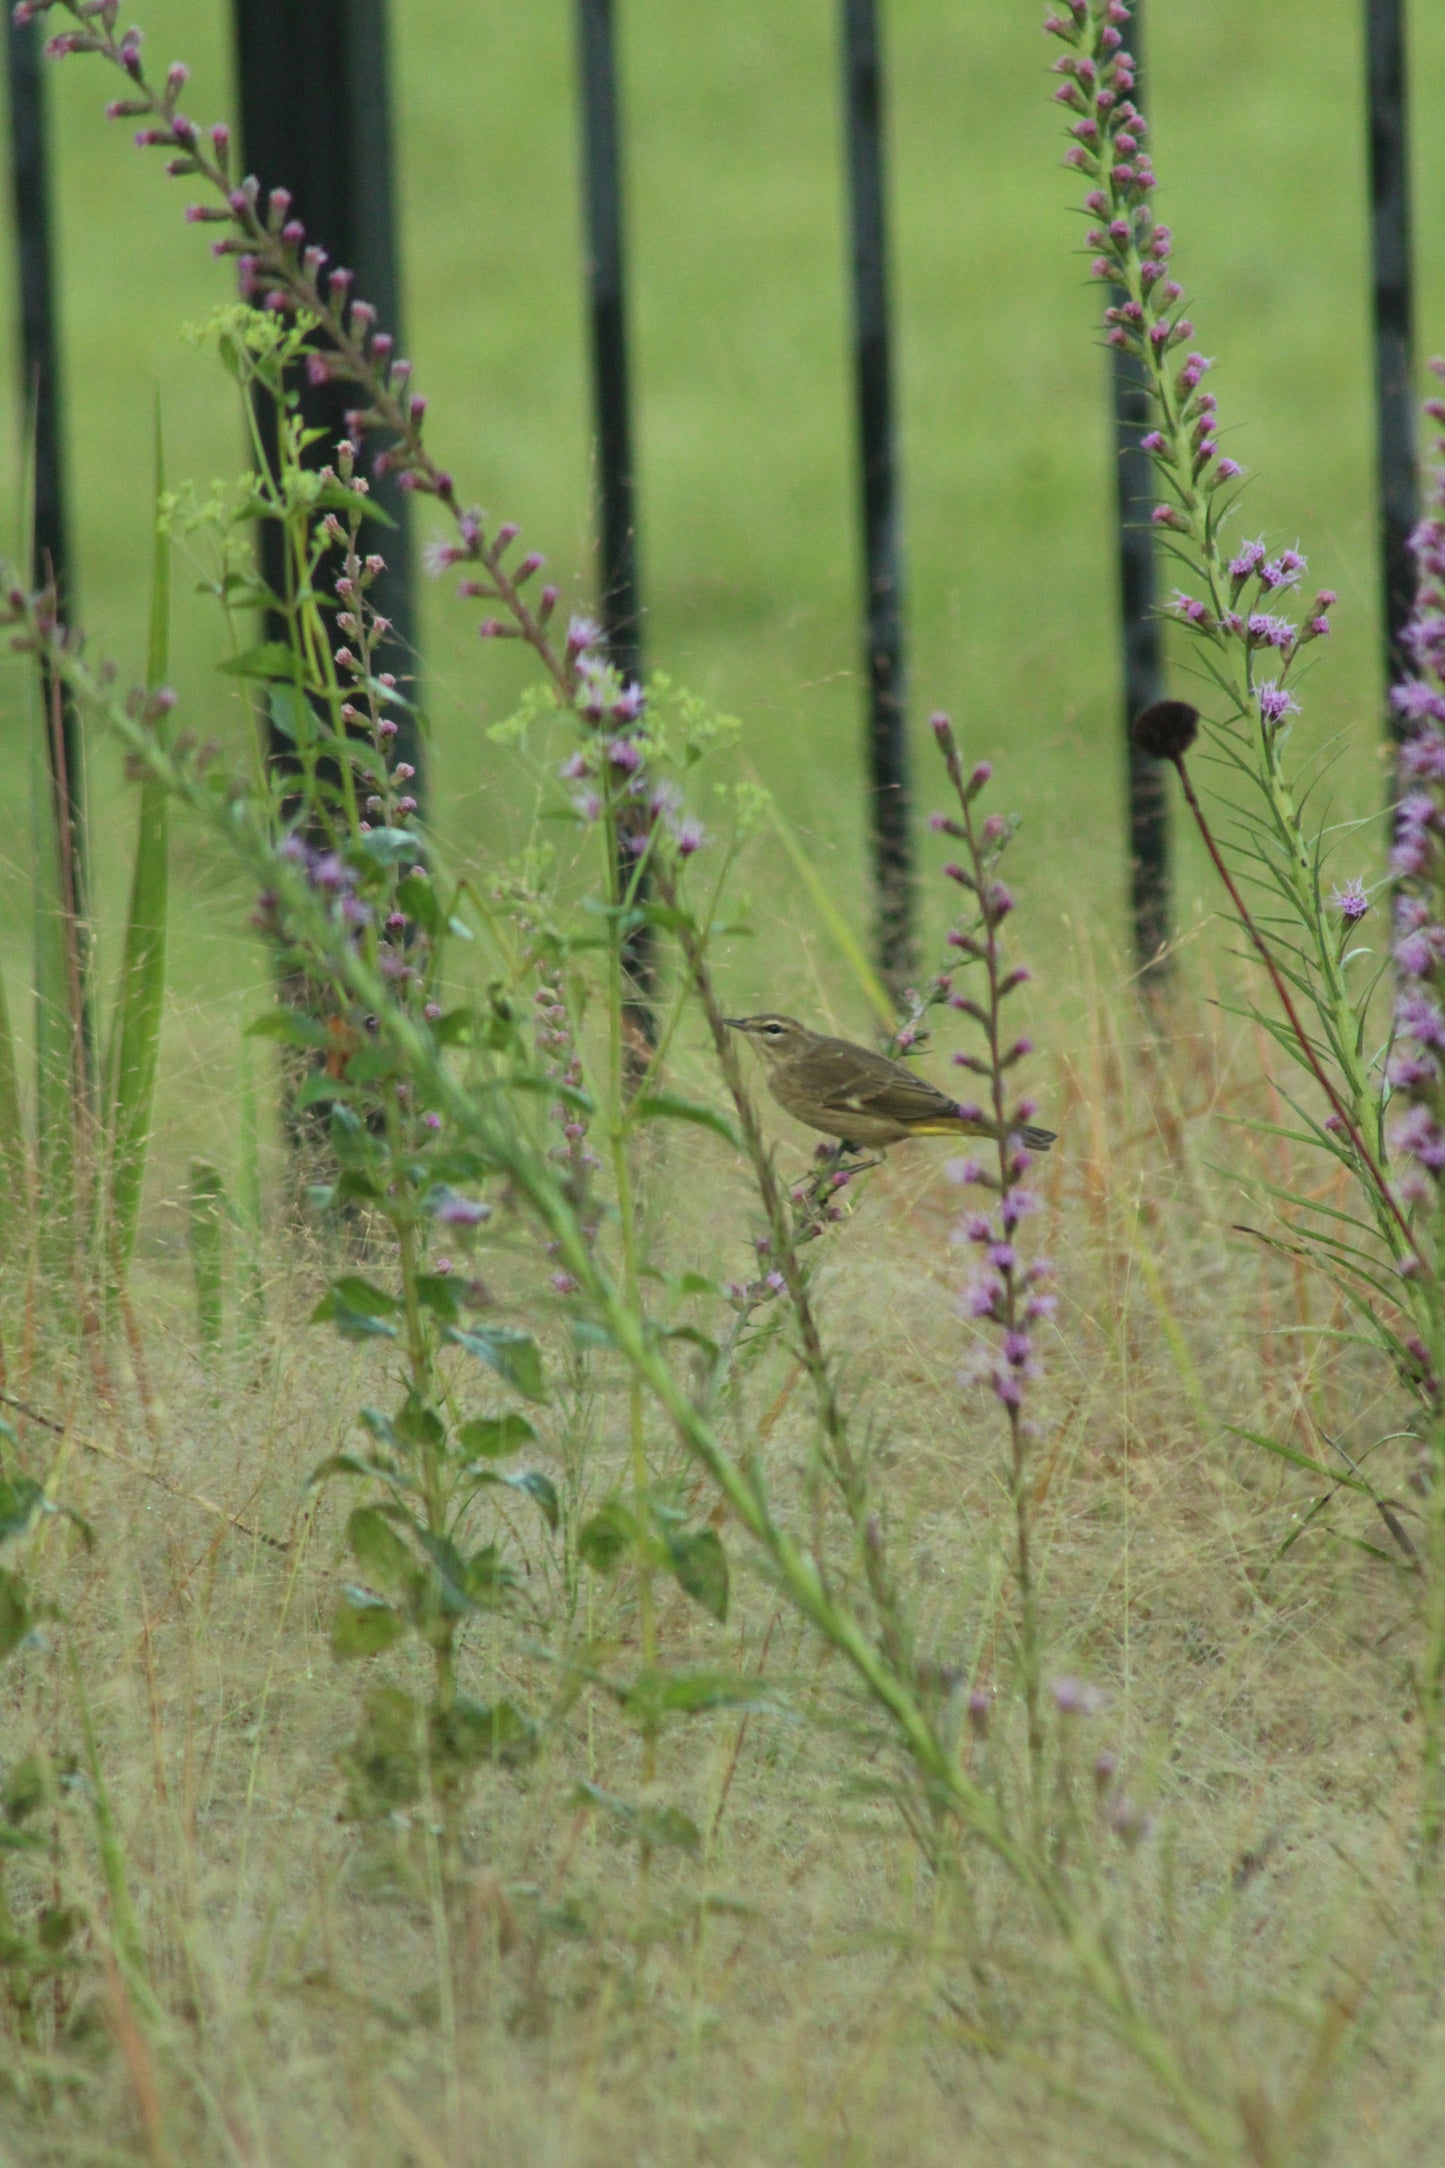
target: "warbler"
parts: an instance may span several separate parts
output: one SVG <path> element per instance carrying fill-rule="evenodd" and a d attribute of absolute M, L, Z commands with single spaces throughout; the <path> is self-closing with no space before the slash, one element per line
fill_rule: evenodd
<path fill-rule="evenodd" d="M 996 1126 L 972 1108 L 964 1108 L 906 1064 L 844 1040 L 815 1033 L 793 1019 L 772 1012 L 724 1021 L 749 1037 L 762 1059 L 771 1095 L 789 1113 L 808 1126 L 841 1140 L 848 1149 L 886 1146 L 910 1137 L 940 1135 L 996 1137 Z M 1029 1150 L 1047 1151 L 1056 1133 L 1030 1125 L 1020 1125 L 1014 1133 Z"/>

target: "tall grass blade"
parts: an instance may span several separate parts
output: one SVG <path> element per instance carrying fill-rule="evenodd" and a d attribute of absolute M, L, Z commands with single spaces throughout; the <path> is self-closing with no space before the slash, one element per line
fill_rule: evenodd
<path fill-rule="evenodd" d="M 151 776 L 142 781 L 130 899 L 107 1061 L 106 1181 L 107 1267 L 115 1285 L 125 1282 L 134 1250 L 139 1206 L 152 1118 L 165 987 L 169 872 L 169 808 L 166 788 Z M 159 506 L 166 479 L 159 416 L 155 429 L 156 519 L 152 568 L 146 684 L 152 692 L 163 684 L 168 673 L 171 579 L 169 540 L 160 527 Z"/>
<path fill-rule="evenodd" d="M 144 1936 L 131 1892 L 122 1836 L 104 1778 L 80 1665 L 72 1645 L 67 1644 L 70 1675 L 81 1719 L 85 1769 L 89 1781 L 92 1818 L 102 1875 L 109 1902 L 111 1937 L 116 1960 L 130 1994 L 149 2025 L 159 2024 L 160 2012 L 149 1974 Z"/>
<path fill-rule="evenodd" d="M 29 1222 L 29 1167 L 17 1054 L 6 1000 L 3 974 L 0 970 L 0 1274 L 15 1261 L 24 1241 Z"/>
<path fill-rule="evenodd" d="M 212 1163 L 196 1158 L 190 1168 L 188 1207 L 188 1236 L 192 1266 L 198 1337 L 204 1360 L 212 1367 L 220 1358 L 224 1325 L 224 1190 L 221 1175 Z"/>
<path fill-rule="evenodd" d="M 234 1218 L 244 1251 L 240 1269 L 244 1281 L 238 1297 L 237 1331 L 242 1354 L 251 1354 L 264 1335 L 266 1322 L 265 1299 L 260 1250 L 262 1207 L 259 1120 L 251 1041 L 242 1038 L 238 1076 L 238 1140 Z"/>

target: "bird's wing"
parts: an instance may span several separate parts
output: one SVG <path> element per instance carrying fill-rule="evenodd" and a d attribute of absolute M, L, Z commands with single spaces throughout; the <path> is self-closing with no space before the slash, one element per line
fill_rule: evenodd
<path fill-rule="evenodd" d="M 834 1114 L 860 1113 L 893 1120 L 905 1125 L 947 1118 L 955 1112 L 956 1102 L 927 1080 L 903 1064 L 842 1041 L 831 1041 L 810 1051 L 809 1081 L 816 1089 L 817 1103 Z"/>

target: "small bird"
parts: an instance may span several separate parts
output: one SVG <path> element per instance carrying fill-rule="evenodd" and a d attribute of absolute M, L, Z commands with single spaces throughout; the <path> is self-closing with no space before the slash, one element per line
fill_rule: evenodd
<path fill-rule="evenodd" d="M 724 1021 L 750 1038 L 763 1061 L 772 1097 L 788 1112 L 808 1126 L 841 1140 L 848 1149 L 886 1146 L 913 1136 L 948 1135 L 995 1137 L 995 1127 L 975 1110 L 964 1108 L 906 1064 L 844 1040 L 817 1034 L 791 1018 L 769 1012 Z M 1022 1124 L 1014 1134 L 1033 1151 L 1048 1150 L 1056 1133 Z"/>

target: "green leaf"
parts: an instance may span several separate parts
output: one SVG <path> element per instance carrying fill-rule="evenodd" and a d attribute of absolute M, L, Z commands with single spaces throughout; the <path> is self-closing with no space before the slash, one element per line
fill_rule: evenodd
<path fill-rule="evenodd" d="M 11 1540 L 26 1534 L 38 1518 L 48 1510 L 48 1504 L 43 1487 L 28 1477 L 18 1476 L 8 1480 L 0 1480 L 0 1542 Z"/>
<path fill-rule="evenodd" d="M 420 838 L 407 829 L 390 827 L 376 827 L 360 839 L 362 849 L 378 866 L 391 866 L 405 859 L 421 860 L 423 848 Z"/>
<path fill-rule="evenodd" d="M 449 1617 L 459 1616 L 475 1608 L 475 1599 L 471 1593 L 469 1567 L 449 1538 L 415 1526 L 416 1539 L 430 1562 L 431 1570 L 420 1596 L 420 1607 L 423 1611 L 429 1606 Z"/>
<path fill-rule="evenodd" d="M 317 1465 L 306 1479 L 305 1487 L 308 1491 L 319 1487 L 334 1477 L 341 1475 L 364 1478 L 368 1477 L 374 1472 L 368 1464 L 348 1454 L 341 1453 L 329 1456 Z"/>
<path fill-rule="evenodd" d="M 444 1329 L 444 1338 L 485 1362 L 525 1397 L 538 1402 L 546 1397 L 540 1354 L 530 1335 L 511 1328 L 461 1328 L 447 1325 Z"/>
<path fill-rule="evenodd" d="M 469 1471 L 479 1483 L 504 1486 L 526 1493 L 533 1498 L 542 1511 L 554 1533 L 559 1525 L 560 1511 L 555 1487 L 547 1476 L 539 1471 L 529 1470 L 511 1473 L 482 1466 Z"/>
<path fill-rule="evenodd" d="M 726 1553 L 717 1533 L 709 1528 L 688 1534 L 667 1532 L 665 1540 L 672 1571 L 682 1588 L 721 1624 L 726 1622 L 729 1598 L 729 1571 Z"/>
<path fill-rule="evenodd" d="M 421 1304 L 446 1323 L 455 1323 L 460 1315 L 460 1301 L 457 1283 L 448 1275 L 434 1274 L 418 1274 L 413 1283 L 415 1294 Z"/>
<path fill-rule="evenodd" d="M 473 1602 L 486 1608 L 496 1608 L 504 1602 L 516 1586 L 515 1574 L 503 1563 L 499 1546 L 493 1542 L 480 1548 L 468 1562 L 466 1570 L 466 1589 Z"/>
<path fill-rule="evenodd" d="M 396 520 L 371 496 L 365 495 L 334 478 L 323 483 L 316 493 L 313 502 L 319 509 L 358 514 L 367 520 L 395 528 Z"/>
<path fill-rule="evenodd" d="M 417 1798 L 421 1785 L 418 1745 L 419 1708 L 414 1700 L 398 1687 L 374 1687 L 366 1697 L 364 1717 L 357 1734 L 341 1757 L 349 1775 L 347 1808 L 351 1819 L 370 1820 L 407 1806 Z"/>
<path fill-rule="evenodd" d="M 216 666 L 220 673 L 251 679 L 287 681 L 294 683 L 296 678 L 296 659 L 288 646 L 278 641 L 265 641 L 247 648 Z"/>
<path fill-rule="evenodd" d="M 482 1417 L 470 1419 L 460 1427 L 459 1442 L 466 1453 L 478 1459 L 493 1459 L 505 1457 L 521 1449 L 524 1445 L 535 1442 L 536 1434 L 530 1422 L 520 1414 L 510 1413 L 497 1417 Z"/>
<path fill-rule="evenodd" d="M 443 1448 L 446 1438 L 445 1426 L 436 1410 L 421 1399 L 413 1387 L 408 1393 L 394 1420 L 396 1433 L 409 1444 L 436 1449 Z"/>
<path fill-rule="evenodd" d="M 53 1803 L 55 1789 L 47 1766 L 37 1755 L 25 1757 L 10 1770 L 0 1794 L 0 1814 L 12 1825 L 20 1824 Z"/>
<path fill-rule="evenodd" d="M 311 715 L 303 701 L 299 700 L 293 685 L 272 684 L 266 697 L 270 729 L 289 743 L 296 744 L 302 739 L 301 717 Z"/>
<path fill-rule="evenodd" d="M 0 1567 L 0 1661 L 9 1656 L 25 1639 L 31 1630 L 32 1616 L 24 1584 L 18 1575 Z"/>
<path fill-rule="evenodd" d="M 633 1102 L 628 1114 L 631 1120 L 667 1119 L 686 1121 L 712 1130 L 737 1149 L 742 1150 L 742 1142 L 735 1128 L 719 1110 L 667 1092 L 649 1092 L 639 1095 Z"/>
<path fill-rule="evenodd" d="M 695 1824 L 680 1808 L 666 1804 L 636 1805 L 605 1792 L 595 1785 L 584 1781 L 577 1786 L 573 1796 L 575 1804 L 583 1807 L 596 1806 L 623 1825 L 627 1832 L 656 1848 L 675 1848 L 697 1858 L 701 1851 L 701 1836 Z"/>
<path fill-rule="evenodd" d="M 1345 1470 L 1331 1470 L 1301 1451 L 1256 1432 L 1225 1425 L 1234 1435 L 1257 1446 L 1323 1480 L 1332 1487 L 1356 1491 L 1375 1500 L 1376 1495 L 1369 1484 Z"/>
<path fill-rule="evenodd" d="M 444 930 L 446 921 L 434 884 L 429 880 L 408 874 L 398 884 L 396 894 L 397 907 L 415 924 L 435 940 Z"/>
<path fill-rule="evenodd" d="M 342 1172 L 333 1186 L 334 1196 L 338 1199 L 352 1199 L 370 1202 L 380 1200 L 384 1193 L 380 1184 L 369 1175 L 355 1168 L 348 1168 Z M 298 1094 L 293 1106 L 299 1107 L 302 1102 L 302 1095 Z"/>
<path fill-rule="evenodd" d="M 396 1338 L 396 1328 L 387 1321 L 388 1314 L 396 1312 L 400 1306 L 395 1298 L 358 1275 L 344 1275 L 334 1282 L 313 1311 L 309 1323 L 332 1322 L 344 1338 L 359 1339 L 381 1336 Z"/>
<path fill-rule="evenodd" d="M 636 1540 L 636 1521 L 630 1509 L 619 1499 L 611 1499 L 583 1525 L 578 1538 L 578 1554 L 583 1563 L 603 1576 L 610 1575 Z"/>
<path fill-rule="evenodd" d="M 275 1039 L 294 1046 L 312 1050 L 327 1050 L 331 1041 L 324 1024 L 318 1019 L 306 1013 L 280 1004 L 247 1025 L 244 1036 L 249 1037 Z"/>
<path fill-rule="evenodd" d="M 754 1682 L 732 1674 L 706 1671 L 685 1672 L 653 1671 L 641 1673 L 618 1697 L 627 1714 L 640 1722 L 656 1721 L 669 1714 L 700 1714 L 723 1708 L 740 1709 L 761 1709 L 771 1705 Z"/>
<path fill-rule="evenodd" d="M 405 1630 L 405 1621 L 391 1605 L 361 1589 L 348 1587 L 343 1590 L 332 1619 L 331 1646 L 333 1655 L 342 1660 L 369 1658 L 381 1653 L 395 1644 Z"/>
<path fill-rule="evenodd" d="M 432 1712 L 429 1729 L 433 1759 L 469 1770 L 489 1761 L 512 1767 L 534 1755 L 538 1742 L 538 1727 L 507 1699 L 488 1706 L 459 1695 L 448 1708 Z"/>
<path fill-rule="evenodd" d="M 363 1405 L 359 1411 L 359 1419 L 368 1432 L 379 1442 L 395 1450 L 398 1445 L 397 1433 L 390 1418 L 382 1411 L 370 1405 Z"/>
<path fill-rule="evenodd" d="M 395 1595 L 407 1596 L 411 1594 L 417 1575 L 416 1562 L 408 1546 L 386 1516 L 376 1508 L 363 1506 L 354 1509 L 348 1519 L 346 1532 L 348 1544 L 360 1568 L 381 1586 Z"/>

